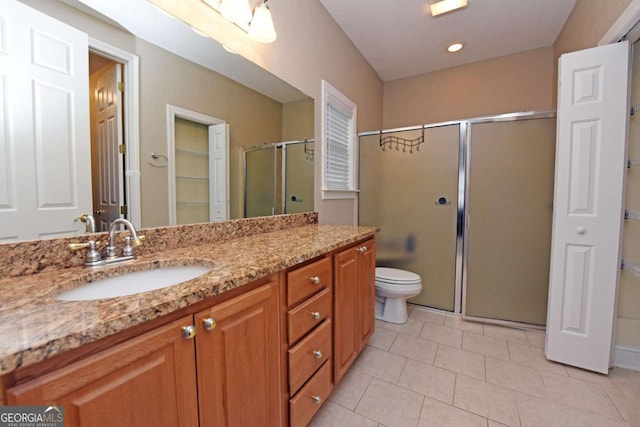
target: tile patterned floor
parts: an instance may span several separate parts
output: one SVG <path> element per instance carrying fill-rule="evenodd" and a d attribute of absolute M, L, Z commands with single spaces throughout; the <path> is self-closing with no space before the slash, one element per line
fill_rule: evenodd
<path fill-rule="evenodd" d="M 459 318 L 413 307 L 407 324 L 399 325 L 376 321 L 376 330 L 368 345 L 311 423 L 312 427 L 402 427 L 407 426 L 418 427 L 435 426 L 442 427 L 557 426 L 561 427 L 584 426 L 588 427 L 627 426 L 640 427 L 640 372 L 616 368 L 606 376 L 547 361 L 543 354 L 544 334 L 537 331 L 526 331 L 463 321 Z"/>

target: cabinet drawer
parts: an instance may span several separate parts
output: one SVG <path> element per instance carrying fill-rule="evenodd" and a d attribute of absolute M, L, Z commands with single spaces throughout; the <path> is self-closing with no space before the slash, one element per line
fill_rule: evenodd
<path fill-rule="evenodd" d="M 331 357 L 331 320 L 327 319 L 317 328 L 296 345 L 288 350 L 289 364 L 289 376 L 290 394 L 293 395 L 325 361 Z"/>
<path fill-rule="evenodd" d="M 332 303 L 330 288 L 325 290 L 292 310 L 289 311 L 287 316 L 288 322 L 288 342 L 291 346 L 315 327 L 320 324 L 326 319 L 331 317 Z"/>
<path fill-rule="evenodd" d="M 331 368 L 330 361 L 327 361 L 300 391 L 289 401 L 290 415 L 290 424 L 292 427 L 307 426 L 312 417 L 314 416 L 331 392 Z"/>
<path fill-rule="evenodd" d="M 325 288 L 330 287 L 332 279 L 332 266 L 330 258 L 325 258 L 305 266 L 292 271 L 287 274 L 287 302 L 290 307 Z"/>

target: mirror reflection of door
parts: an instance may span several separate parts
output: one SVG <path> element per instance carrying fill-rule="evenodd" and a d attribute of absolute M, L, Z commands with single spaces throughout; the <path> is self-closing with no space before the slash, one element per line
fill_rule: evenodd
<path fill-rule="evenodd" d="M 124 201 L 124 181 L 123 177 L 124 169 L 123 118 L 122 87 L 122 65 L 109 59 L 90 52 L 90 91 L 92 174 L 93 212 L 96 223 L 97 231 L 107 231 L 111 223 L 116 219 L 124 216 L 126 207 Z"/>

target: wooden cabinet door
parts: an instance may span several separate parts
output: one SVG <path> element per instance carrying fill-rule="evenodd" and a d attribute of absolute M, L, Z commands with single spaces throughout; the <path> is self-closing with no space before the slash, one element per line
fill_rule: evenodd
<path fill-rule="evenodd" d="M 356 358 L 360 350 L 358 324 L 360 318 L 358 312 L 358 298 L 360 293 L 358 283 L 359 271 L 357 246 L 338 253 L 334 256 L 334 381 L 336 385 Z"/>
<path fill-rule="evenodd" d="M 192 324 L 193 316 L 188 316 L 53 372 L 9 389 L 6 395 L 8 405 L 65 405 L 65 426 L 90 426 L 94 427 L 129 426 L 182 426 L 187 427 L 198 426 L 198 415 L 194 353 L 194 341 L 182 337 L 182 327 Z"/>
<path fill-rule="evenodd" d="M 359 320 L 359 349 L 360 351 L 365 347 L 375 328 L 375 265 L 376 261 L 375 252 L 375 241 L 372 239 L 360 246 L 363 250 L 359 252 L 359 287 L 360 297 L 358 298 L 360 319 Z"/>
<path fill-rule="evenodd" d="M 198 330 L 196 338 L 196 352 L 200 419 L 201 426 L 279 426 L 281 421 L 280 388 L 281 375 L 280 364 L 278 295 L 277 276 L 267 284 L 199 313 L 195 317 Z M 204 325 L 209 319 L 209 331 Z"/>

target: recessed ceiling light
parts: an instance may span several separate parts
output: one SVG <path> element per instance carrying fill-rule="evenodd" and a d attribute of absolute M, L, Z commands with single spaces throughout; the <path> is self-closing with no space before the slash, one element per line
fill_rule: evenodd
<path fill-rule="evenodd" d="M 200 36 L 207 38 L 211 38 L 208 35 L 194 27 L 192 27 L 192 30 L 197 34 Z"/>
<path fill-rule="evenodd" d="M 464 46 L 464 44 L 459 42 L 455 42 L 457 43 L 453 43 L 447 47 L 447 51 L 453 53 L 460 51 Z"/>
<path fill-rule="evenodd" d="M 429 3 L 432 16 L 436 16 L 456 10 L 467 6 L 467 0 L 439 0 L 441 1 L 433 0 L 429 0 Z"/>

